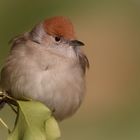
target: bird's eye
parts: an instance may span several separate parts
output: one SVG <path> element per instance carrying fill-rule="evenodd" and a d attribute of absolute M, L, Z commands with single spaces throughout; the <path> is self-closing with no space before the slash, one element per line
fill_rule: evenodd
<path fill-rule="evenodd" d="M 56 36 L 55 39 L 56 43 L 57 42 L 61 41 L 61 37 Z"/>

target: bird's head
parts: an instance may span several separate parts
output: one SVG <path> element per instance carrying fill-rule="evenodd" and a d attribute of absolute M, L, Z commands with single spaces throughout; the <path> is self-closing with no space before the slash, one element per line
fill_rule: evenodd
<path fill-rule="evenodd" d="M 71 47 L 75 49 L 76 48 L 80 46 L 84 46 L 84 43 L 76 39 L 73 25 L 72 24 L 69 19 L 61 16 L 56 16 L 58 17 L 55 17 L 48 19 L 45 20 L 36 26 L 35 27 L 31 32 L 31 36 L 33 40 L 34 41 L 40 44 L 42 44 L 47 47 L 56 48 L 66 48 Z"/>

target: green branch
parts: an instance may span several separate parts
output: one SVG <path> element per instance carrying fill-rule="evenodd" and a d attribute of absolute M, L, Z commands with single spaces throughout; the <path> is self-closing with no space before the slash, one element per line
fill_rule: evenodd
<path fill-rule="evenodd" d="M 4 92 L 0 92 L 0 101 L 2 101 L 8 104 L 15 113 L 17 114 L 15 126 L 13 130 L 11 132 L 5 122 L 0 118 L 0 122 L 8 129 L 9 133 L 8 140 L 55 140 L 59 138 L 60 136 L 60 131 L 57 122 L 52 115 L 51 111 L 43 104 L 39 102 L 33 101 L 19 101 L 7 95 L 8 94 Z M 16 110 L 15 108 L 16 106 Z"/>

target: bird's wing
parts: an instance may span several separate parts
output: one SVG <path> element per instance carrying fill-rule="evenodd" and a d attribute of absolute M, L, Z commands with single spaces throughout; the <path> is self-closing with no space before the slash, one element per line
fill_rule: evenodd
<path fill-rule="evenodd" d="M 80 53 L 79 56 L 79 62 L 82 69 L 84 73 L 86 72 L 86 68 L 89 68 L 90 67 L 89 62 L 89 61 L 86 55 L 82 53 Z"/>

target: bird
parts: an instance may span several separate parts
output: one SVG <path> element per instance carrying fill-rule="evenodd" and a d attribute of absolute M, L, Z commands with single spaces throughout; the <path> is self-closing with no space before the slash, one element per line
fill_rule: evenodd
<path fill-rule="evenodd" d="M 77 111 L 81 104 L 84 98 L 86 90 L 86 84 L 85 80 L 86 71 L 89 67 L 89 61 L 82 48 L 82 46 L 85 46 L 83 42 L 78 40 L 75 35 L 74 27 L 71 21 L 67 17 L 58 16 L 47 18 L 35 25 L 31 30 L 20 35 L 14 38 L 11 42 L 11 46 L 10 51 L 2 67 L 0 79 L 0 85 L 2 90 L 6 91 L 8 95 L 18 100 L 31 99 L 40 102 L 44 104 L 52 111 L 54 116 L 56 120 L 61 121 L 73 115 Z"/>

